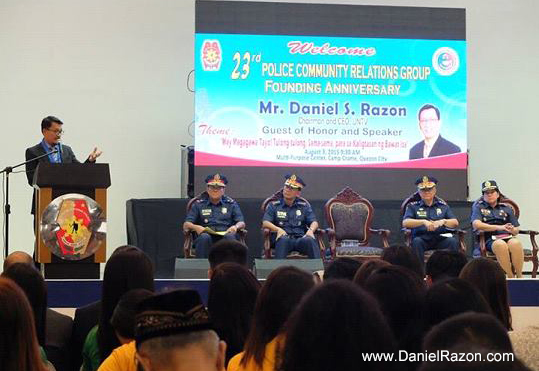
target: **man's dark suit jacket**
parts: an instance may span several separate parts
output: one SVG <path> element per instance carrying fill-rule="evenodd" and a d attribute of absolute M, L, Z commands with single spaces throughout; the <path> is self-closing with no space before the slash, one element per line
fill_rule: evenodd
<path fill-rule="evenodd" d="M 79 371 L 80 367 L 82 364 L 82 350 L 86 337 L 91 329 L 98 324 L 101 307 L 101 301 L 97 301 L 76 309 L 74 317 L 71 338 L 71 369 L 74 371 Z"/>
<path fill-rule="evenodd" d="M 49 155 L 37 160 L 26 164 L 26 173 L 29 185 L 33 187 L 33 179 L 35 171 L 39 163 L 43 162 L 50 163 Z M 62 163 L 81 163 L 77 159 L 71 148 L 68 146 L 60 143 L 61 147 L 61 153 Z M 45 154 L 46 153 L 40 141 L 37 145 L 26 149 L 25 157 L 27 161 L 31 159 Z M 35 212 L 35 190 L 33 195 L 31 213 L 34 214 Z M 90 162 L 87 159 L 86 162 Z"/>
<path fill-rule="evenodd" d="M 449 141 L 439 136 L 430 152 L 428 158 L 433 157 L 451 154 L 456 153 L 460 153 L 461 151 L 460 147 Z M 423 158 L 424 146 L 424 141 L 421 141 L 413 146 L 410 150 L 409 157 L 410 160 L 415 159 L 419 159 Z"/>
<path fill-rule="evenodd" d="M 70 317 L 57 312 L 47 307 L 46 314 L 46 339 L 44 349 L 48 359 L 55 367 L 57 371 L 72 371 L 69 367 L 70 355 L 70 342 L 72 331 L 73 319 Z"/>

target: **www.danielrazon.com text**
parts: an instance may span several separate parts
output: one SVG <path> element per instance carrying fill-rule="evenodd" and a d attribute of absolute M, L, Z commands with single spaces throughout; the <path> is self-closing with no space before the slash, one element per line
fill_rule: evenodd
<path fill-rule="evenodd" d="M 514 353 L 502 353 L 498 352 L 488 353 L 458 352 L 453 352 L 446 350 L 440 350 L 432 352 L 420 352 L 416 353 L 403 350 L 399 350 L 398 353 L 363 353 L 362 355 L 363 361 L 382 362 L 390 362 L 394 361 L 409 362 L 492 362 L 510 362 L 514 361 Z"/>

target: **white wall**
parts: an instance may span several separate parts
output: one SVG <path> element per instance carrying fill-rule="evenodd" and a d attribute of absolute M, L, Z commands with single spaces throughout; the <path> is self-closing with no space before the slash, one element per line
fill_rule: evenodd
<path fill-rule="evenodd" d="M 186 89 L 186 77 L 193 66 L 194 0 L 0 0 L 0 112 L 4 123 L 0 129 L 0 168 L 24 161 L 24 149 L 41 141 L 40 120 L 49 114 L 56 115 L 64 121 L 65 143 L 71 145 L 81 161 L 96 144 L 104 151 L 100 161 L 111 164 L 112 186 L 109 190 L 108 206 L 108 254 L 116 246 L 126 243 L 125 201 L 131 198 L 180 197 L 180 144 L 193 144 L 188 128 L 193 116 L 193 94 Z M 536 130 L 539 80 L 538 20 L 539 4 L 538 0 L 423 0 L 328 1 L 333 3 L 411 6 L 461 7 L 467 8 L 467 21 L 469 93 L 468 100 L 470 167 L 469 174 L 471 199 L 478 197 L 480 181 L 489 178 L 497 179 L 502 190 L 522 205 L 521 223 L 526 227 L 539 229 L 539 207 L 533 191 L 539 187 L 535 161 L 539 153 Z M 11 227 L 10 250 L 33 250 L 33 236 L 29 211 L 32 191 L 24 174 L 12 174 L 10 178 Z"/>

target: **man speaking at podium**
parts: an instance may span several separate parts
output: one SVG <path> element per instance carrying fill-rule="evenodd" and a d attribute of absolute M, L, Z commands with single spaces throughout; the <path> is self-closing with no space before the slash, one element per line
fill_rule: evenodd
<path fill-rule="evenodd" d="M 25 157 L 27 161 L 40 156 L 50 153 L 49 155 L 35 161 L 30 162 L 26 164 L 26 173 L 29 185 L 33 186 L 33 179 L 35 171 L 39 162 L 58 163 L 81 163 L 77 159 L 74 153 L 70 147 L 60 143 L 61 136 L 64 132 L 62 128 L 64 123 L 59 119 L 53 116 L 46 116 L 41 123 L 41 129 L 43 137 L 42 141 L 36 145 L 26 149 Z M 84 163 L 94 163 L 102 152 L 95 147 Z M 35 191 L 32 202 L 32 208 L 31 213 L 35 215 Z"/>

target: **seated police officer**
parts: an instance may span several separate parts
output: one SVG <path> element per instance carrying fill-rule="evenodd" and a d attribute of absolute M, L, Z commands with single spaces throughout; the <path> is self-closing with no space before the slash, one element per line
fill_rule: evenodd
<path fill-rule="evenodd" d="M 296 251 L 302 254 L 306 254 L 310 258 L 320 258 L 320 251 L 314 233 L 318 227 L 318 223 L 315 215 L 311 207 L 307 202 L 299 200 L 302 188 L 306 186 L 302 179 L 294 175 L 287 175 L 283 190 L 283 197 L 277 201 L 271 202 L 267 207 L 263 219 L 263 227 L 277 233 L 275 244 L 275 258 L 280 259 L 285 258 L 292 251 Z"/>
<path fill-rule="evenodd" d="M 415 182 L 418 188 L 421 200 L 408 203 L 404 216 L 402 224 L 404 228 L 408 228 L 412 230 L 412 241 L 411 246 L 413 251 L 419 258 L 423 265 L 424 259 L 424 253 L 426 250 L 439 249 L 444 249 L 457 251 L 458 245 L 457 239 L 450 235 L 448 228 L 452 229 L 457 227 L 459 223 L 452 211 L 445 201 L 436 196 L 436 186 L 438 182 L 434 177 L 423 176 Z"/>
<path fill-rule="evenodd" d="M 484 181 L 481 186 L 483 196 L 473 204 L 471 219 L 474 231 L 485 231 L 485 243 L 487 250 L 494 253 L 499 263 L 509 278 L 514 278 L 513 267 L 516 274 L 517 278 L 521 278 L 524 261 L 524 254 L 522 245 L 516 237 L 519 232 L 519 223 L 510 205 L 500 202 L 501 196 L 496 180 Z M 480 250 L 477 242 L 474 251 L 474 256 L 480 255 Z"/>
<path fill-rule="evenodd" d="M 210 175 L 205 180 L 207 185 L 206 194 L 202 198 L 194 203 L 187 215 L 183 226 L 184 230 L 188 230 L 196 232 L 198 236 L 193 243 L 195 250 L 195 254 L 197 258 L 207 258 L 209 253 L 210 246 L 215 242 L 223 238 L 228 239 L 235 239 L 237 230 L 245 228 L 244 218 L 239 206 L 236 201 L 224 194 L 225 188 L 228 182 L 226 177 L 218 174 Z"/>

